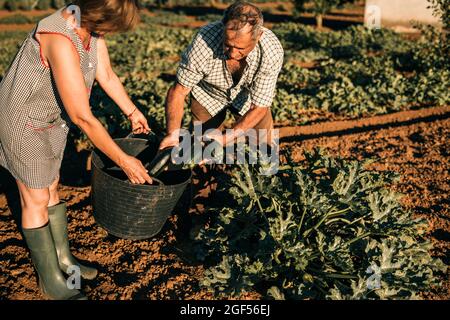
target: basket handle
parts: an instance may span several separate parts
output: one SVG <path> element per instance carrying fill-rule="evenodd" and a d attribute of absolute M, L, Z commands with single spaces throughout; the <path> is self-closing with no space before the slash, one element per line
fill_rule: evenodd
<path fill-rule="evenodd" d="M 124 138 L 128 139 L 129 138 L 133 138 L 135 135 L 132 131 Z M 151 130 L 148 134 L 149 135 L 151 134 L 155 136 L 157 135 L 152 131 Z"/>

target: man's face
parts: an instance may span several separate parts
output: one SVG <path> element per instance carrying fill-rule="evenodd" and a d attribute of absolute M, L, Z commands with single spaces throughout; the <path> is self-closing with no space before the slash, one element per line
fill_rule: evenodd
<path fill-rule="evenodd" d="M 255 47 L 259 39 L 258 36 L 256 40 L 252 38 L 251 26 L 247 25 L 239 31 L 229 30 L 225 29 L 224 40 L 224 52 L 228 59 L 241 60 L 248 56 L 248 55 Z"/>

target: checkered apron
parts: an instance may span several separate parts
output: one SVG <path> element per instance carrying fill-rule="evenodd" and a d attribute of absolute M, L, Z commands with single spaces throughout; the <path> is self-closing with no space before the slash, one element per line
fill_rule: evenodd
<path fill-rule="evenodd" d="M 17 179 L 32 189 L 39 189 L 48 187 L 58 176 L 60 169 L 69 129 L 69 121 L 58 93 L 50 68 L 46 66 L 41 55 L 40 45 L 35 34 L 59 34 L 71 40 L 80 57 L 80 67 L 83 74 L 87 91 L 89 95 L 95 79 L 97 64 L 97 37 L 92 34 L 89 46 L 85 48 L 81 39 L 62 16 L 63 8 L 40 21 L 24 41 L 0 84 L 0 165 L 6 168 Z"/>

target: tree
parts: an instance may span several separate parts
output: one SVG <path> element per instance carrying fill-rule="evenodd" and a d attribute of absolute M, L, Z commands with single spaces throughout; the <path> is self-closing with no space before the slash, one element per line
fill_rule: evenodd
<path fill-rule="evenodd" d="M 342 5 L 345 3 L 353 3 L 355 0 L 294 0 L 297 11 L 302 12 L 309 11 L 313 12 L 316 20 L 316 24 L 318 28 L 322 28 L 323 24 L 323 16 L 329 12 L 333 9 Z M 312 6 L 307 9 L 305 4 L 309 3 Z"/>
<path fill-rule="evenodd" d="M 446 29 L 450 29 L 450 5 L 449 0 L 428 0 L 431 4 L 431 8 L 433 9 L 433 13 L 435 16 L 440 17 L 443 23 L 444 28 Z"/>

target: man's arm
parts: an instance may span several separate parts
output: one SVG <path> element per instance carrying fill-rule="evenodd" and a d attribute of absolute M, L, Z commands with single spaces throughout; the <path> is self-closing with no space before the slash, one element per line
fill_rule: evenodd
<path fill-rule="evenodd" d="M 178 83 L 176 83 L 169 89 L 167 97 L 166 112 L 166 120 L 167 134 L 169 135 L 181 127 L 182 118 L 184 113 L 184 103 L 187 96 L 190 93 L 191 89 L 183 86 Z"/>
<path fill-rule="evenodd" d="M 171 146 L 175 146 L 179 144 L 179 133 L 178 129 L 180 129 L 184 112 L 184 102 L 191 89 L 183 86 L 176 82 L 169 90 L 167 95 L 165 112 L 166 112 L 166 128 L 167 135 L 162 141 L 159 148 L 161 150 Z"/>
<path fill-rule="evenodd" d="M 168 92 L 166 102 L 166 127 L 167 135 L 162 141 L 159 148 L 161 150 L 171 146 L 175 146 L 179 144 L 179 130 L 181 126 L 184 109 L 184 101 L 194 86 L 198 84 L 204 77 L 206 73 L 205 67 L 210 55 L 210 49 L 200 34 L 197 34 L 192 42 L 182 54 L 180 63 L 177 72 L 177 83 L 171 87 Z"/>
<path fill-rule="evenodd" d="M 235 124 L 232 129 L 233 130 L 231 135 L 224 135 L 222 139 L 223 143 L 221 144 L 226 145 L 233 142 L 241 135 L 245 134 L 246 131 L 253 128 L 266 116 L 267 112 L 271 112 L 269 107 L 259 107 L 252 104 L 249 111 L 238 121 Z"/>

